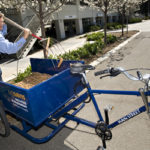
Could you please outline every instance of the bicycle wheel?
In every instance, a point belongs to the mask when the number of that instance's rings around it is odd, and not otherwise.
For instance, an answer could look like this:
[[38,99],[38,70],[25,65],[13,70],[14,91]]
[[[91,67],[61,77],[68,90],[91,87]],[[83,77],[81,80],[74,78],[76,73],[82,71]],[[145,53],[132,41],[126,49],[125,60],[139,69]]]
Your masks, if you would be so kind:
[[2,103],[0,103],[0,136],[7,137],[10,135],[10,129],[9,124],[7,120],[6,116]]

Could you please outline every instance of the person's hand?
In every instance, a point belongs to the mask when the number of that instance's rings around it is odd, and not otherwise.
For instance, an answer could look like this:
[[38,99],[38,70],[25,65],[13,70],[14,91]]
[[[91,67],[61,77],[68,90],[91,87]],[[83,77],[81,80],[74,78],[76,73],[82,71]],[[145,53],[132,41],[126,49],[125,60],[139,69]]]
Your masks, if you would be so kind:
[[26,28],[24,30],[24,36],[23,36],[26,40],[31,32],[30,29]]

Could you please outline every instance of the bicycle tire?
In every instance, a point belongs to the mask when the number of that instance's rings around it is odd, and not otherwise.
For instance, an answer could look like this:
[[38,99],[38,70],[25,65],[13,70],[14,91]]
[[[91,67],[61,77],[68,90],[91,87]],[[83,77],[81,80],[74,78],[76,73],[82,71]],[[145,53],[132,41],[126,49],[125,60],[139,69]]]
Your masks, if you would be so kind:
[[0,136],[4,137],[8,137],[10,134],[10,127],[5,113],[2,103],[0,103]]

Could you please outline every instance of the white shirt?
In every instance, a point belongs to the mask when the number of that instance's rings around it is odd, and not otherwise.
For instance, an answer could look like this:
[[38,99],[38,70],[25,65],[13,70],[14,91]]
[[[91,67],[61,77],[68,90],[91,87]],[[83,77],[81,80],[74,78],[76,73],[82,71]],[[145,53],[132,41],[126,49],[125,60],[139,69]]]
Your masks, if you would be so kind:
[[26,41],[23,37],[18,40],[17,42],[13,43],[14,42],[10,42],[6,39],[5,39],[4,35],[8,34],[7,33],[7,26],[5,25],[4,24],[3,29],[4,30],[0,31],[0,53],[14,54],[15,53],[20,49],[21,49]]

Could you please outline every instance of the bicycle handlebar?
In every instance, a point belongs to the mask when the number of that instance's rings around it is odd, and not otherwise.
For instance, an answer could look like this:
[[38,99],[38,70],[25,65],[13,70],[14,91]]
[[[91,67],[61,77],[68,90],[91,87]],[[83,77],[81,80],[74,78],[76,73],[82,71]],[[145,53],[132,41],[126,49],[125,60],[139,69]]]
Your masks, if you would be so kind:
[[101,71],[95,72],[95,76],[101,75],[104,74],[108,74],[105,76],[116,76],[120,74],[122,72],[117,68],[108,68],[110,69],[106,69]]
[[95,72],[95,76],[102,75],[103,74],[107,74],[107,75],[100,77],[102,78],[107,76],[111,76],[114,77],[122,73],[128,78],[131,80],[138,81],[143,81],[150,80],[150,74],[145,74],[143,77],[140,71],[137,71],[137,77],[134,76],[130,74],[124,69],[122,67],[118,67],[116,68],[110,68],[103,70]]
[[96,76],[109,73],[111,71],[108,69],[104,69],[106,70],[103,70],[95,72],[95,76]]

